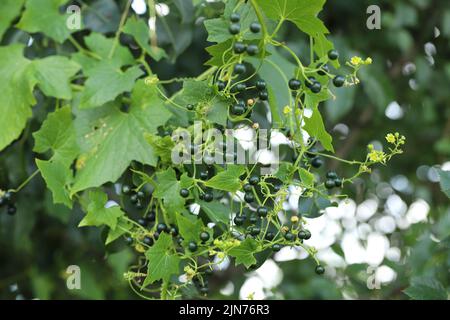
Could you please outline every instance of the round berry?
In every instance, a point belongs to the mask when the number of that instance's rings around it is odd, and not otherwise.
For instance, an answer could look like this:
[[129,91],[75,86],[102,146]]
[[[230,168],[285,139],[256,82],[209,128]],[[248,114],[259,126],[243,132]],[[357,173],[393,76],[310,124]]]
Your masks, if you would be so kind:
[[143,218],[139,218],[137,221],[138,224],[144,227],[146,227],[148,224],[147,220]]
[[245,221],[245,217],[241,216],[236,216],[234,219],[234,221],[235,225],[240,226],[242,226],[243,225]]
[[265,238],[266,240],[271,241],[275,238],[275,234],[272,232],[267,232]]
[[126,243],[130,245],[133,244],[134,241],[132,237],[129,236],[125,238]]
[[157,231],[160,233],[164,232],[168,229],[166,224],[164,223],[159,223],[157,226]]
[[234,66],[234,73],[237,74],[244,74],[246,71],[246,66],[244,65],[245,64],[239,63]]
[[137,197],[140,199],[144,199],[145,197],[145,193],[142,191],[138,191],[137,193]]
[[223,91],[226,87],[226,83],[224,81],[218,80],[216,83],[217,87],[219,91]]
[[200,293],[205,295],[208,294],[209,290],[210,289],[206,286],[202,286],[201,288],[200,286],[200,290],[199,288]]
[[327,64],[322,65],[322,64],[318,66],[320,69],[317,73],[322,76],[324,76],[329,72],[329,68]]
[[311,87],[318,81],[313,77],[308,77],[308,79],[309,80],[305,81],[305,86],[310,89],[311,89]]
[[175,226],[171,226],[169,232],[171,235],[175,237],[178,236],[178,230]]
[[250,24],[250,28],[251,32],[255,33],[259,33],[261,30],[261,26],[258,22],[254,22]]
[[252,44],[248,46],[246,50],[249,55],[252,56],[257,55],[259,51],[259,49],[257,45]]
[[254,189],[253,188],[251,184],[246,184],[243,186],[243,190],[246,192],[250,192]]
[[246,193],[244,197],[244,200],[248,203],[250,203],[254,201],[255,199],[254,200],[254,195],[251,193]]
[[323,161],[320,157],[316,157],[312,159],[311,164],[314,168],[320,168],[322,166],[324,162]]
[[232,13],[230,16],[230,21],[234,23],[239,22],[240,20],[240,14],[238,13]]
[[194,105],[193,104],[189,104],[186,106],[187,110],[191,111],[194,110]]
[[342,187],[343,181],[341,180],[343,179],[338,178],[334,179],[335,186],[339,188]]
[[208,172],[206,171],[201,171],[200,174],[200,179],[203,180],[207,180],[208,178]]
[[289,81],[289,87],[290,89],[295,91],[300,89],[301,85],[301,82],[297,79],[292,79],[290,80]]
[[184,188],[180,190],[180,196],[184,198],[187,198],[189,195],[189,190],[185,188]]
[[320,275],[324,274],[325,270],[325,268],[323,266],[319,265],[317,267],[316,265],[315,272],[316,274]]
[[289,241],[291,241],[295,240],[295,235],[293,233],[289,232],[287,232],[286,234],[285,232],[284,238]]
[[268,99],[268,92],[266,91],[260,91],[258,95],[261,100],[263,101],[267,101]]
[[154,242],[152,238],[147,236],[145,238],[144,236],[143,243],[149,246],[152,246]]
[[241,30],[240,24],[236,23],[234,23],[229,26],[229,30],[230,34],[235,35],[236,35],[240,33],[240,28]]
[[147,222],[148,223],[153,222],[155,221],[156,215],[154,211],[149,211],[146,217],[144,218]]
[[249,222],[252,224],[256,224],[258,221],[258,217],[254,215],[252,215],[251,217],[250,215]]
[[246,90],[247,87],[245,83],[237,83],[235,87],[238,92],[242,92]]
[[328,52],[328,56],[330,60],[336,60],[339,58],[339,54],[338,51],[334,50],[331,50]]
[[304,229],[305,230],[300,230],[298,234],[298,237],[303,240],[306,240],[310,238],[311,237],[311,233],[308,230]]
[[263,80],[258,80],[256,83],[256,88],[261,91],[261,90],[265,90],[266,88],[266,82]]
[[268,208],[266,207],[258,207],[257,212],[257,214],[261,217],[266,217],[268,214]]
[[283,247],[279,244],[273,244],[272,249],[274,252],[279,252],[282,248]]
[[236,42],[233,47],[233,49],[236,54],[240,54],[244,52],[245,52],[246,48],[246,45],[242,42]]
[[131,203],[136,204],[139,200],[137,194],[133,194],[132,196],[131,194],[130,201]]
[[122,193],[126,195],[130,194],[131,190],[130,186],[128,185],[123,185],[122,188]]
[[330,179],[329,179],[325,181],[325,186],[327,189],[331,189],[335,187],[335,181]]
[[205,193],[204,196],[204,201],[206,202],[210,202],[212,201],[214,197],[213,198],[213,194],[208,192],[209,193]]
[[231,114],[237,116],[243,115],[245,112],[246,111],[245,107],[239,104],[235,105],[234,104],[231,108]]
[[338,177],[337,173],[333,171],[331,171],[327,173],[326,176],[327,179],[337,179]]
[[343,76],[339,75],[338,75],[334,77],[333,82],[334,86],[337,87],[342,87],[345,83],[345,78]]
[[135,205],[136,209],[139,209],[140,210],[144,208],[144,207],[143,203],[139,200]]
[[249,179],[249,180],[250,185],[257,186],[260,181],[259,177],[257,176],[251,176]]
[[189,251],[193,252],[197,251],[198,247],[196,243],[192,241],[190,243],[189,241],[188,247]]
[[209,240],[210,238],[210,234],[207,232],[201,232],[200,234],[200,238],[202,242],[205,242]]
[[250,231],[250,233],[252,236],[256,236],[260,234],[261,230],[259,227],[252,227]]
[[321,91],[322,87],[322,86],[319,82],[315,82],[311,87],[310,90],[314,93],[319,93]]

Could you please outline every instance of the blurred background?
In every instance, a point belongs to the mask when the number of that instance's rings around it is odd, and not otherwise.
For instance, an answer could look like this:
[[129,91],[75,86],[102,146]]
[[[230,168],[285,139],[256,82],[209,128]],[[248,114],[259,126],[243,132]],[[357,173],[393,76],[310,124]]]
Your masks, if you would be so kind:
[[[450,171],[450,1],[426,0],[366,1],[329,0],[321,14],[343,61],[355,55],[372,57],[374,63],[362,71],[360,86],[339,91],[336,99],[321,107],[339,157],[359,159],[366,154],[367,144],[381,145],[387,132],[399,132],[407,137],[405,152],[384,167],[378,167],[346,190],[351,199],[325,211],[324,215],[308,222],[313,236],[309,243],[319,250],[318,258],[327,266],[325,276],[315,276],[313,263],[303,251],[285,248],[258,269],[247,273],[226,263],[210,280],[211,293],[208,298],[305,299],[399,299],[439,297],[439,292],[448,292],[450,285],[450,204],[445,194],[440,191],[438,169]],[[76,228],[83,215],[80,211],[54,205],[42,179],[37,176],[17,197],[18,212],[14,217],[0,212],[0,299],[72,299],[77,298],[100,299],[138,299],[121,276],[135,260],[135,253],[122,242],[104,247],[102,231],[96,228]],[[208,45],[203,20],[220,15],[224,5],[215,1],[195,0],[170,0],[158,2],[157,40],[170,54],[170,60],[152,64],[153,69],[161,79],[199,75],[204,69],[208,56],[204,49]],[[35,118],[21,139],[0,153],[0,188],[17,187],[35,169],[30,134],[38,129],[45,114],[35,108]],[[117,27],[124,1],[99,0],[95,1],[71,1],[82,7],[84,23],[97,31],[112,34]],[[309,52],[304,37],[287,24],[279,35],[296,53]],[[80,265],[82,272],[82,290],[68,290],[66,286],[66,268],[70,265]],[[366,26],[368,5],[378,5],[381,10],[381,30],[369,30]],[[16,39],[28,43],[29,35],[12,27],[1,43],[5,45]],[[328,161],[327,167],[336,170],[340,176],[351,176],[355,169]],[[147,8],[144,0],[133,0],[135,14],[146,16]],[[35,39],[34,46],[39,46],[39,39]]]

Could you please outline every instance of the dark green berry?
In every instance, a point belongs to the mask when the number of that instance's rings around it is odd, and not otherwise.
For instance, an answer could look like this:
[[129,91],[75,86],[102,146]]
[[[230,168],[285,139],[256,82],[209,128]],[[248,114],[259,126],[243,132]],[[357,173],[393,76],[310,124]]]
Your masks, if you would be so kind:
[[234,23],[239,22],[240,20],[240,14],[238,13],[232,13],[230,16],[230,21]]
[[224,81],[218,80],[216,83],[217,87],[219,91],[223,91],[226,87],[226,83]]
[[288,84],[290,89],[295,91],[300,89],[301,87],[301,82],[297,79],[290,79]]
[[263,206],[262,207],[258,207],[257,212],[257,214],[261,217],[266,217],[268,214],[268,208]]
[[128,237],[125,238],[126,243],[130,245],[133,244],[134,241],[133,238],[128,236]]
[[254,186],[258,185],[258,184],[260,181],[259,177],[257,176],[251,176],[249,179],[249,183]]
[[317,73],[322,76],[324,76],[329,72],[329,68],[327,64],[322,65],[322,64],[318,66],[320,69]]
[[316,265],[315,272],[316,274],[320,275],[324,274],[325,270],[325,268],[323,266],[319,265],[317,267]]
[[239,23],[234,23],[229,26],[229,30],[230,34],[235,35],[240,33],[240,30],[241,28]]
[[205,193],[204,196],[204,201],[206,202],[210,202],[212,201],[214,197],[213,198],[213,194],[208,192],[209,193]]
[[336,60],[339,58],[339,54],[338,51],[334,50],[331,50],[328,52],[328,56],[330,60]]
[[160,233],[164,232],[168,229],[166,224],[164,223],[159,223],[157,226],[157,231]]
[[17,210],[16,206],[10,204],[7,209],[7,214],[10,215],[15,215],[17,211]]
[[275,234],[272,232],[267,232],[265,238],[266,240],[271,241],[275,238]]
[[244,197],[244,200],[248,203],[250,203],[254,201],[255,199],[254,200],[254,195],[251,193],[246,193]]
[[210,238],[210,234],[207,232],[201,232],[200,234],[200,238],[202,242],[205,242],[209,240]]
[[342,179],[336,178],[334,181],[336,187],[342,187],[343,182]]
[[210,289],[206,286],[202,286],[201,288],[200,286],[200,290],[199,288],[200,293],[205,295],[208,294],[209,290]]
[[137,197],[140,199],[144,199],[145,197],[145,193],[142,191],[138,191],[137,193]]
[[149,211],[146,217],[145,216],[145,221],[146,219],[147,223],[154,222],[156,218],[156,215],[154,211]]
[[208,172],[206,171],[201,171],[200,174],[200,179],[203,180],[207,180],[208,178]]
[[245,113],[246,109],[245,107],[239,104],[235,105],[234,104],[231,108],[231,114],[237,116],[243,115]]
[[145,238],[144,236],[143,243],[149,246],[152,246],[154,242],[152,238],[147,236]]
[[337,87],[342,87],[345,83],[345,78],[343,76],[339,75],[338,75],[334,77],[333,82],[334,86]]
[[298,237],[303,240],[307,240],[310,239],[311,235],[310,231],[305,229],[301,230],[300,230],[298,234]]
[[265,90],[266,88],[266,82],[263,80],[258,80],[256,83],[256,88],[261,91],[261,90]]
[[148,224],[147,220],[143,218],[139,218],[137,221],[138,224],[144,227],[146,227]]
[[194,110],[194,105],[193,104],[189,104],[186,106],[187,110],[191,111]]
[[316,157],[312,159],[311,164],[314,168],[320,168],[322,166],[324,162],[323,161],[320,157]]
[[338,177],[337,173],[333,171],[331,171],[327,173],[326,176],[327,179],[337,179]]
[[242,226],[243,225],[245,221],[245,217],[241,216],[235,216],[234,221],[235,225],[240,226]]
[[187,198],[189,195],[189,190],[185,188],[184,188],[180,190],[180,196],[184,198]]
[[136,204],[139,200],[138,196],[136,195],[138,194],[133,194],[132,196],[131,194],[130,201],[131,203]]
[[246,184],[243,186],[243,190],[246,192],[250,192],[254,189],[253,188],[251,184]]
[[252,227],[250,231],[250,233],[252,236],[256,236],[260,234],[261,230],[259,227]]
[[246,71],[246,66],[244,65],[245,64],[239,63],[234,66],[234,73],[237,74],[244,74]]
[[268,92],[266,91],[260,91],[258,95],[259,96],[259,100],[260,99],[263,101],[267,101],[268,99]]
[[189,251],[193,252],[197,251],[198,247],[196,243],[192,241],[190,243],[189,241],[188,247]]
[[256,224],[258,221],[258,217],[254,215],[252,215],[251,217],[250,215],[249,222],[252,224]]
[[242,92],[246,90],[247,87],[245,83],[237,83],[235,87],[238,92]]
[[246,48],[247,53],[251,56],[257,55],[259,51],[259,49],[257,45],[251,44],[252,45],[248,45],[247,50]]
[[233,49],[236,54],[240,54],[244,52],[245,52],[246,48],[246,45],[242,42],[236,42],[233,47]]
[[171,235],[175,237],[178,236],[178,230],[175,226],[171,226],[169,232]]
[[279,252],[282,248],[283,247],[279,244],[273,244],[272,249],[274,252]]
[[314,86],[312,85],[318,81],[313,77],[308,77],[308,79],[309,80],[305,81],[305,86],[310,89],[312,88],[310,87]]
[[142,201],[139,200],[135,205],[136,209],[140,210],[144,208],[144,203],[143,205]]
[[295,239],[295,235],[294,234],[290,232],[286,232],[284,235],[284,238],[289,241],[293,241]]
[[258,22],[254,22],[250,24],[250,28],[251,32],[255,33],[259,33],[261,29],[261,25]]
[[330,179],[329,179],[325,181],[325,186],[327,189],[331,189],[335,187],[335,181]]
[[315,82],[311,87],[310,90],[314,93],[319,93],[321,91],[322,87],[322,86],[319,82]]

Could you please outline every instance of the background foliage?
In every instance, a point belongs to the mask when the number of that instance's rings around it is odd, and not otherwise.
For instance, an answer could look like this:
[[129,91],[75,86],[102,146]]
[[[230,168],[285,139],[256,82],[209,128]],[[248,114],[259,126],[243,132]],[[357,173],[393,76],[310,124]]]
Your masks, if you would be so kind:
[[[344,263],[336,263],[323,278],[314,277],[311,262],[296,260],[277,262],[284,276],[278,286],[263,289],[267,297],[293,299],[321,299],[366,298],[400,299],[447,298],[449,286],[450,248],[450,208],[448,198],[440,190],[437,167],[446,163],[447,171],[450,152],[450,93],[448,89],[450,78],[450,6],[448,1],[417,0],[377,1],[382,11],[382,30],[366,29],[366,8],[374,2],[335,0],[327,3],[321,16],[332,33],[332,39],[344,59],[356,55],[373,57],[374,63],[361,74],[362,85],[354,89],[342,91],[344,96],[326,106],[327,127],[334,137],[334,146],[341,157],[356,158],[365,153],[368,141],[382,141],[386,132],[399,131],[408,138],[405,154],[392,161],[390,165],[358,181],[349,191],[356,204],[364,204],[367,199],[376,199],[376,209],[369,218],[342,214],[334,219],[341,231],[334,234],[332,242],[328,244],[336,255],[343,256]],[[137,298],[122,277],[135,254],[122,243],[105,246],[102,231],[95,228],[76,228],[83,217],[81,210],[52,204],[51,195],[39,176],[17,195],[17,216],[0,215],[0,298],[7,299],[21,298],[60,299],[82,298],[103,299]],[[168,54],[168,58],[152,64],[153,71],[162,79],[200,75],[206,68],[204,63],[210,58],[204,48],[208,45],[202,19],[220,16],[224,7],[216,2],[161,0],[170,7],[170,15],[157,19],[158,41]],[[32,119],[18,140],[0,153],[0,187],[15,188],[35,170],[32,133],[39,129],[49,109],[48,101],[37,95]],[[365,260],[349,262],[343,242],[346,234],[358,232],[360,246],[369,247],[366,229],[381,234],[391,248],[398,248],[399,252],[393,257],[386,254],[376,265],[390,267],[397,275],[378,290],[368,290],[367,281],[370,276]],[[0,35],[3,34],[2,45],[18,42],[25,44],[27,58],[47,56],[68,49],[56,43],[50,44],[39,34],[33,34],[33,43],[27,31],[32,32],[37,19],[21,19],[21,25],[10,28],[0,18]],[[79,2],[85,27],[112,36],[119,23],[123,1],[99,0]],[[238,298],[241,286],[253,276],[235,272],[231,266],[210,280],[212,298]],[[83,273],[81,290],[67,290],[64,279],[67,265],[79,264]],[[281,29],[281,37],[300,54],[308,46],[291,25]],[[424,205],[430,209],[424,219],[408,220],[406,215],[414,204]],[[377,226],[381,217],[392,216],[395,222],[394,230],[385,231]],[[330,161],[327,165],[345,176],[347,168]],[[63,39],[67,35],[55,33],[53,39]],[[231,282],[233,290],[219,291]],[[3,66],[2,74],[9,76],[7,68]],[[27,85],[19,82],[18,91]],[[129,38],[120,41],[129,46]],[[25,1],[14,1],[19,7]],[[16,24],[20,19],[11,17]],[[175,85],[170,90],[180,89]],[[68,68],[67,73],[76,72]],[[331,219],[332,214],[323,217]]]

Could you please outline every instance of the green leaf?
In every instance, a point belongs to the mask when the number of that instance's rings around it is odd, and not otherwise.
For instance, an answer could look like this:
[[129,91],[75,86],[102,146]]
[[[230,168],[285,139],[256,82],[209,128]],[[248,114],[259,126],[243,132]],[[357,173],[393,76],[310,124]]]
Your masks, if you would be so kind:
[[175,146],[174,142],[170,136],[161,137],[157,135],[149,134],[148,133],[145,137],[148,143],[152,146],[155,153],[158,157],[160,157],[162,163],[171,164],[172,162],[172,151]]
[[4,34],[9,27],[12,22],[20,13],[25,0],[3,0],[1,5],[0,8],[0,40],[1,40]]
[[61,203],[71,208],[72,204],[68,187],[73,179],[72,171],[70,167],[73,161],[79,152],[70,106],[66,106],[48,115],[47,119],[43,123],[39,131],[33,134],[35,141],[34,152],[43,153],[52,150],[53,154],[50,160],[46,161],[36,159],[36,163],[49,189],[52,191],[54,203]]
[[299,171],[299,175],[302,182],[305,186],[312,187],[314,184],[315,179],[314,175],[310,172],[303,168],[300,168]]
[[356,92],[356,87],[342,88],[338,89],[334,92],[335,98],[327,101],[325,105],[325,110],[328,120],[333,123],[337,123],[340,120],[351,111],[354,105],[354,101]]
[[232,46],[232,41],[230,38],[229,40],[207,47],[206,50],[211,56],[211,58],[204,64],[211,66],[215,66],[220,67],[226,63],[230,58],[233,54],[233,50],[229,50]]
[[105,243],[107,245],[112,242],[116,240],[123,235],[127,233],[133,226],[130,222],[122,217],[119,217],[116,228],[112,229],[109,230]]
[[325,0],[273,0],[269,1],[265,0],[255,0],[268,17],[274,20],[279,20],[281,19],[291,21],[302,31],[312,36],[316,35],[318,33],[328,33],[328,29],[324,25],[322,21],[317,17],[318,13],[322,10]]
[[192,215],[190,217],[186,217],[179,213],[177,213],[176,218],[178,228],[179,232],[185,243],[188,243],[192,241],[196,242],[196,243],[200,241],[200,234],[204,226],[201,219],[196,216]]
[[305,124],[304,128],[308,133],[311,136],[319,140],[324,148],[331,152],[335,152],[332,143],[332,138],[330,134],[326,131],[322,116],[319,110],[318,106],[319,100],[318,100],[310,95],[306,95],[305,103],[312,111],[312,115],[310,118],[304,117]]
[[228,226],[230,219],[230,208],[216,201],[212,202],[206,202],[198,200],[196,201],[200,206],[201,208],[206,214],[212,222],[217,223],[223,223]]
[[71,33],[66,23],[68,16],[60,13],[60,7],[69,1],[66,0],[28,0],[26,3],[26,8],[17,26],[21,29],[31,33],[41,32],[58,42],[61,43],[68,39]]
[[447,300],[448,294],[446,290],[440,282],[435,279],[431,278],[419,278],[413,280],[410,286],[404,290],[404,293],[412,299],[417,300]]
[[233,248],[228,252],[230,256],[234,257],[236,259],[235,262],[236,265],[243,264],[247,268],[253,265],[257,262],[254,256],[254,254],[260,251],[257,241],[251,238],[247,238],[241,242],[239,246]]
[[148,261],[147,276],[143,283],[143,287],[144,287],[156,281],[161,280],[168,281],[173,274],[178,274],[179,271],[180,259],[178,256],[171,252],[173,245],[172,237],[166,233],[162,233],[159,237],[155,244],[149,249],[144,253]]
[[103,107],[90,110],[78,110],[75,124],[77,128],[78,140],[82,149],[82,153],[78,159],[76,180],[71,192],[74,193],[92,187],[97,187],[107,182],[113,182],[117,180],[133,160],[153,166],[157,164],[157,158],[151,146],[145,139],[146,134],[156,133],[158,127],[165,124],[170,117],[170,113],[166,109],[162,101],[159,97],[155,86],[146,86],[143,80],[139,80],[132,93],[130,113],[124,113],[120,111],[116,103],[108,104]]
[[438,170],[438,171],[440,178],[440,184],[442,192],[444,192],[449,199],[450,197],[450,171],[448,171]]
[[143,71],[137,66],[130,68],[124,72],[107,62],[99,62],[97,66],[85,72],[89,77],[85,84],[85,88],[82,93],[79,107],[82,109],[93,108],[101,106],[110,101],[114,100],[120,93],[131,91],[137,78],[143,74]]
[[[300,196],[298,204],[298,211],[301,216],[308,218],[316,218],[321,216],[326,208],[333,206],[333,204],[329,199],[322,196],[319,192],[315,192],[312,196]],[[323,187],[320,192],[323,194],[326,192]]]
[[30,107],[36,103],[33,93],[33,89],[36,83],[31,66],[31,61],[23,57],[23,45],[19,44],[14,44],[6,47],[0,47],[0,93],[0,127],[2,131],[0,135],[0,151],[8,145],[14,140],[18,138],[25,126],[28,119],[32,114]]
[[190,187],[193,183],[192,178],[189,178],[186,173],[182,175],[180,181],[177,180],[175,172],[173,168],[169,168],[164,171],[158,172],[156,173],[157,181],[157,185],[153,193],[154,197],[158,198],[163,200],[165,206],[169,212],[174,214],[177,212],[181,212],[184,207],[185,201],[186,199],[180,196],[180,191],[182,188],[186,188]]
[[278,170],[275,172],[274,176],[280,180],[283,181],[287,180],[291,174],[292,173],[293,165],[292,163],[290,163],[284,162],[280,164]]
[[72,77],[80,70],[81,66],[65,57],[59,56],[52,56],[40,60],[32,61],[35,69],[35,76],[39,84],[39,86],[45,95],[57,98],[68,100],[72,98],[72,91],[70,87],[70,78]]
[[115,206],[107,208],[105,206],[108,200],[107,194],[100,190],[97,189],[90,191],[88,195],[89,199],[89,203],[87,209],[87,213],[81,221],[78,226],[80,227],[87,226],[97,226],[106,225],[114,230],[116,228],[118,220],[124,213],[119,206]]
[[235,192],[241,188],[241,184],[240,177],[245,171],[245,167],[237,165],[228,165],[226,170],[218,173],[214,177],[204,183],[206,186],[214,189],[226,191],[231,192]]
[[149,27],[143,20],[135,17],[130,17],[124,27],[123,32],[129,34],[133,36],[139,46],[148,54],[157,61],[167,56],[164,50],[158,47],[150,46],[149,42],[150,38]]

